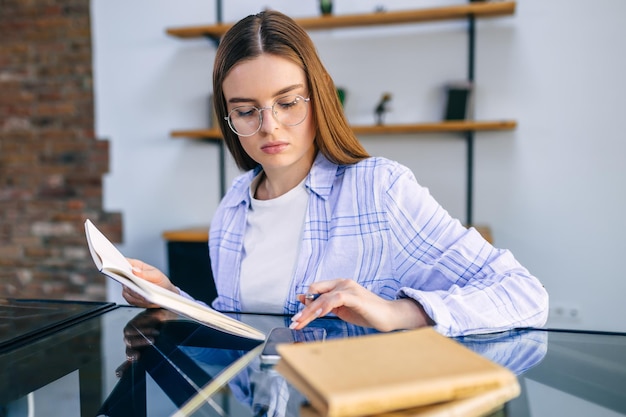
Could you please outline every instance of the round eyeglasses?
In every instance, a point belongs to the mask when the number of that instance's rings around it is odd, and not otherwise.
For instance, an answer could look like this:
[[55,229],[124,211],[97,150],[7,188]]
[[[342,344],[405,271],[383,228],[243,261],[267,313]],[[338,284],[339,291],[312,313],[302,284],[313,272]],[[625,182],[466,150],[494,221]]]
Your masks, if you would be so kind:
[[262,111],[271,109],[272,115],[277,122],[284,126],[289,127],[295,126],[300,124],[306,119],[308,112],[308,103],[311,98],[305,98],[299,95],[288,95],[277,99],[270,107],[258,108],[250,105],[234,107],[224,119],[227,120],[232,131],[239,136],[246,137],[256,134],[260,130],[263,119]]

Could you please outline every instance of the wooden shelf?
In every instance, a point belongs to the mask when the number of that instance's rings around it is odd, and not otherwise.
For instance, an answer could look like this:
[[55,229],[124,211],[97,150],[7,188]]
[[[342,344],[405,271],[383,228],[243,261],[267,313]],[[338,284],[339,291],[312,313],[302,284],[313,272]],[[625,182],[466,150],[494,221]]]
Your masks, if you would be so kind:
[[[414,10],[381,12],[362,14],[334,15],[295,19],[297,23],[308,30],[388,25],[464,19],[470,16],[479,17],[489,17],[513,15],[515,11],[516,1],[500,1],[498,2],[477,2],[459,5],[447,6]],[[181,38],[198,38],[203,37],[220,38],[234,23],[222,23],[220,24],[178,27],[165,29],[167,34]]]
[[[175,230],[171,230],[163,232],[162,235],[165,240],[169,242],[208,242],[208,234],[209,226],[201,226],[197,227]],[[488,226],[480,225],[474,225],[477,231],[489,242],[493,244],[493,237],[490,229]]]
[[164,231],[161,236],[167,241],[180,242],[208,242],[208,234],[209,226],[200,226],[198,227],[194,227],[183,229]]
[[517,122],[512,120],[503,120],[501,121],[450,121],[426,123],[409,124],[385,125],[351,126],[354,133],[358,135],[404,134],[419,133],[455,132],[478,131],[513,130],[517,127]]
[[209,129],[202,129],[182,130],[178,130],[170,132],[170,136],[176,138],[182,138],[212,140],[222,140],[223,138],[220,130],[216,128],[211,128]]
[[493,245],[494,241],[493,240],[493,235],[492,235],[490,227],[482,225],[474,225],[473,227],[480,233],[485,240]]
[[[478,131],[514,130],[517,126],[517,122],[513,120],[504,120],[500,121],[450,121],[427,123],[388,125],[369,125],[351,126],[356,135],[387,135],[404,134],[427,133],[446,133],[455,132]],[[195,130],[179,130],[171,132],[171,137],[210,140],[221,140],[222,136],[219,129],[197,129]]]

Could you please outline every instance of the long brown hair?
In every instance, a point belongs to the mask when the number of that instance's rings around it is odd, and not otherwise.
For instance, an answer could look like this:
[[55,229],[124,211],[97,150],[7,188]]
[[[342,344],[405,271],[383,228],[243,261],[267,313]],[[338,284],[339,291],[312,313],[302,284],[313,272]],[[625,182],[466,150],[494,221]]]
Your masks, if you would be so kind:
[[258,164],[243,149],[236,134],[231,131],[225,118],[228,113],[222,86],[224,79],[235,65],[244,60],[257,57],[264,53],[273,54],[290,60],[303,69],[305,73],[311,98],[312,114],[316,121],[317,128],[315,146],[331,161],[338,164],[353,164],[369,156],[350,128],[346,119],[333,81],[319,58],[315,46],[305,30],[289,17],[277,11],[265,11],[242,19],[226,32],[217,49],[213,74],[214,107],[225,142],[239,168],[243,170],[254,169]]

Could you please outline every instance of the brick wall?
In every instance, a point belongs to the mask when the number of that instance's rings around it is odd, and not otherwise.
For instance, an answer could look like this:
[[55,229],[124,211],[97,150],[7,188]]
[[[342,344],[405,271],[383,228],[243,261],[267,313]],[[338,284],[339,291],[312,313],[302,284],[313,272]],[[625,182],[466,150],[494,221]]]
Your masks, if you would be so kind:
[[105,213],[102,209],[102,176],[108,169],[108,142],[94,138],[94,121],[90,19],[89,0],[0,0],[0,297],[99,300],[106,299],[105,278],[98,274],[89,256],[84,235],[83,221],[89,217],[112,241],[121,242],[121,214]]

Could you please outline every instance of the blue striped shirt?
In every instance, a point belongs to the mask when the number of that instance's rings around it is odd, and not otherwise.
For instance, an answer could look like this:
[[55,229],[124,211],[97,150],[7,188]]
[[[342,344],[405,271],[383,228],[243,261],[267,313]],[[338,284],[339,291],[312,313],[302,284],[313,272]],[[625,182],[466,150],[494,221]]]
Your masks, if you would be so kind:
[[[544,287],[508,251],[494,248],[473,228],[467,229],[457,220],[452,218],[417,181],[409,169],[394,161],[373,157],[352,165],[335,165],[319,153],[305,182],[310,195],[298,259],[283,308],[284,314],[294,314],[302,307],[295,295],[305,293],[312,282],[340,278],[349,278],[386,299],[409,297],[419,302],[434,321],[436,330],[448,336],[499,331],[515,327],[542,326],[547,319],[548,297]],[[258,169],[246,173],[237,178],[219,206],[211,224],[209,244],[211,261],[218,295],[212,306],[220,310],[241,311],[239,292],[239,277],[247,212],[250,205],[249,186]]]

